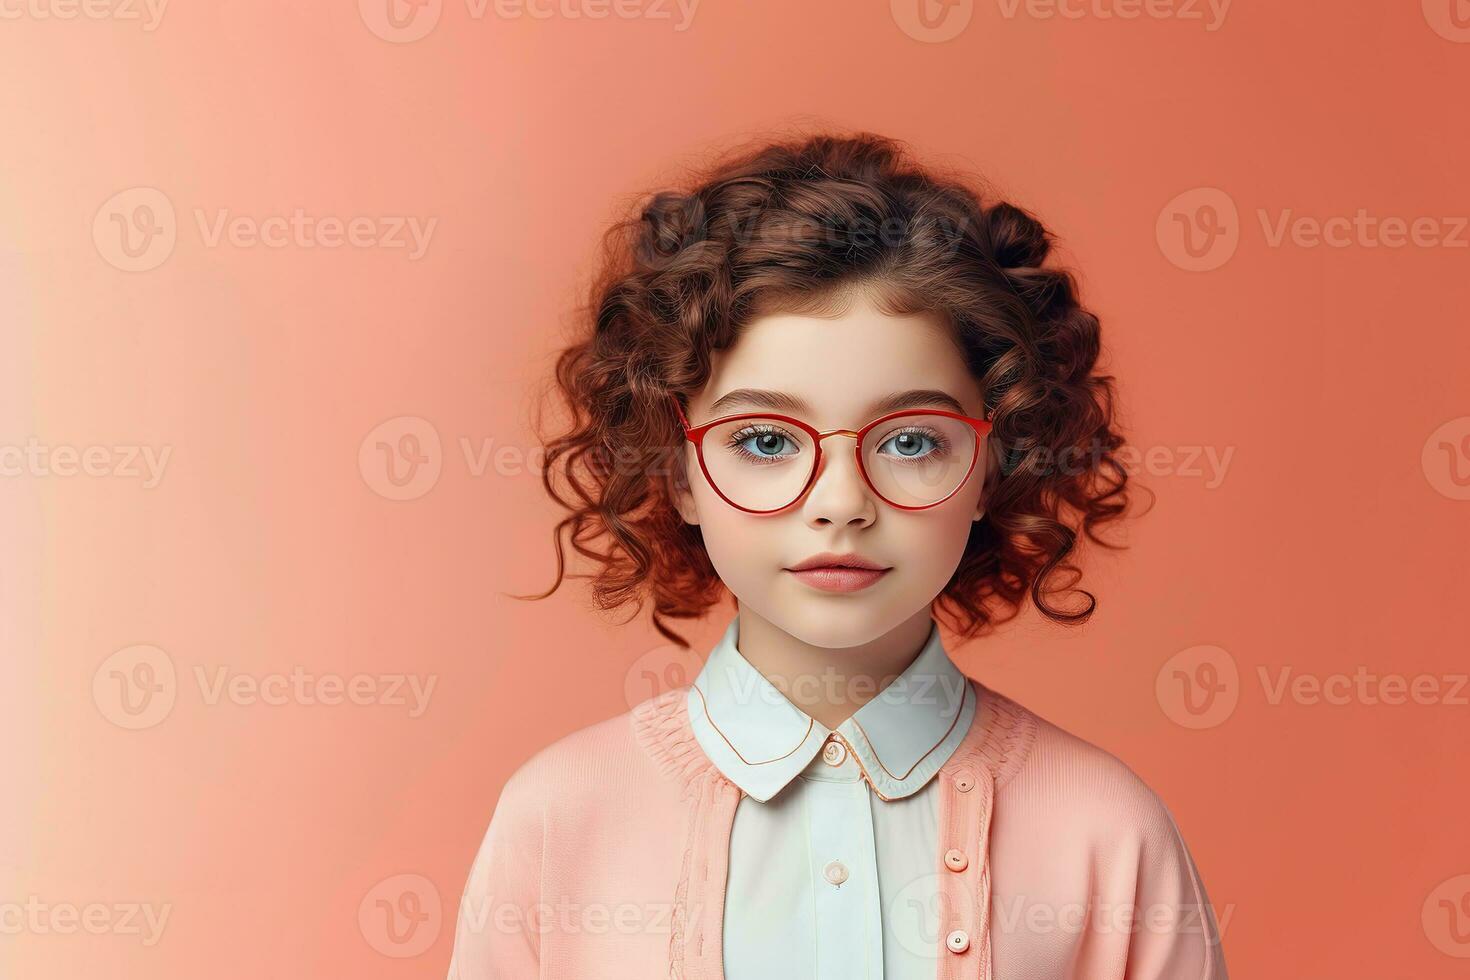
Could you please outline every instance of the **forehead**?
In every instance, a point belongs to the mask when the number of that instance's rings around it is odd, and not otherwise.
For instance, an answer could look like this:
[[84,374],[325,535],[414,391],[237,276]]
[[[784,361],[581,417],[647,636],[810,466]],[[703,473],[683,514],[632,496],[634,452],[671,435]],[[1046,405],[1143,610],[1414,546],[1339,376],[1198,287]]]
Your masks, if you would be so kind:
[[848,425],[867,420],[858,417],[883,396],[912,389],[936,389],[954,396],[970,415],[983,415],[983,400],[979,384],[971,375],[945,321],[929,313],[894,315],[886,313],[860,299],[841,315],[826,317],[776,312],[748,323],[733,346],[713,354],[711,378],[696,402],[705,407],[732,390],[743,388],[769,389],[791,394],[811,405],[810,422],[826,425]]

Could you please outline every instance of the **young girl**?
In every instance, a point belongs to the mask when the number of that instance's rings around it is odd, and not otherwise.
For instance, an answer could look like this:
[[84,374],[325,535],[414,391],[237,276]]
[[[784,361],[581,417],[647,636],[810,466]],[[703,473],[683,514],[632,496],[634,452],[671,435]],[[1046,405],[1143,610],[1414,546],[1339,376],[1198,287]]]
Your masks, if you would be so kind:
[[899,143],[864,133],[779,142],[729,156],[685,191],[660,193],[612,235],[586,338],[562,354],[556,379],[573,412],[573,431],[548,443],[546,489],[572,512],[558,527],[558,585],[564,580],[560,533],[597,566],[594,595],[604,609],[652,598],[654,627],[686,647],[666,620],[704,616],[730,590],[736,610],[696,679],[543,748],[506,782],[462,897],[450,975],[457,980],[724,978],[735,980],[928,980],[935,978],[1225,979],[1218,929],[1199,874],[1167,808],[1126,765],[960,672],[940,634],[940,622],[965,639],[1014,616],[1027,596],[1051,620],[1080,624],[1093,610],[1054,604],[1080,573],[1066,562],[1077,537],[1125,513],[1127,476],[1115,456],[1111,378],[1094,372],[1100,332],[1066,272],[1045,266],[1049,234],[1030,214],[911,162]]

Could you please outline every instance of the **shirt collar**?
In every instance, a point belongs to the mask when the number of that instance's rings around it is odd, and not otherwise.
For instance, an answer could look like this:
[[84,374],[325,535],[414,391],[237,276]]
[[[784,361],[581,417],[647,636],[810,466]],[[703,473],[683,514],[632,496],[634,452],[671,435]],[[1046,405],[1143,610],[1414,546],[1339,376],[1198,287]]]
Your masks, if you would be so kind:
[[761,802],[768,801],[808,765],[829,739],[842,741],[855,756],[869,784],[882,799],[891,800],[911,795],[931,779],[966,735],[975,712],[977,691],[946,653],[935,620],[920,653],[899,676],[832,731],[787,700],[737,649],[739,617],[735,614],[686,695],[690,725],[698,743],[714,765],[748,795]]

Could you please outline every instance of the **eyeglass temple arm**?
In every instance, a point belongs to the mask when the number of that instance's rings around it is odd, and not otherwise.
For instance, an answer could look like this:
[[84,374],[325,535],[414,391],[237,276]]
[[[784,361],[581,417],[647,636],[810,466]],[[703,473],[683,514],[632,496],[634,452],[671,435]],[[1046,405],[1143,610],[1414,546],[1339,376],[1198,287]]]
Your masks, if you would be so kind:
[[680,422],[686,434],[691,427],[684,413],[677,396],[673,393],[669,393],[669,397],[675,408]]

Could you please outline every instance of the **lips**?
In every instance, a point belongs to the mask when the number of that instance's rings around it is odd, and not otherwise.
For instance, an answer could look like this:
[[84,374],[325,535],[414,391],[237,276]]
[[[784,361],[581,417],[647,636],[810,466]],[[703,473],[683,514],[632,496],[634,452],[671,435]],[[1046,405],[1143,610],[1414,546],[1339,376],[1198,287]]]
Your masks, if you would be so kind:
[[826,566],[817,568],[798,570],[788,570],[797,578],[806,584],[821,590],[831,592],[854,592],[871,586],[886,574],[888,570],[863,569],[834,566]]
[[839,553],[823,552],[806,559],[788,568],[792,571],[800,571],[820,568],[837,567],[880,571],[889,568],[884,564],[855,553]]
[[856,554],[844,554],[822,553],[786,569],[799,580],[812,587],[829,592],[854,592],[871,586],[884,576],[891,568],[880,563]]

